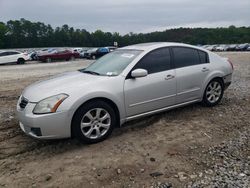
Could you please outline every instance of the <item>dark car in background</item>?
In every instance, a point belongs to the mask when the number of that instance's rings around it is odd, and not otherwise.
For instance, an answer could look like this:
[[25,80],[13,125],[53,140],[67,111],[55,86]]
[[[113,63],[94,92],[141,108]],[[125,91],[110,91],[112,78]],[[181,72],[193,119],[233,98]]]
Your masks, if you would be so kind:
[[238,45],[236,44],[230,44],[228,48],[227,47],[227,51],[235,51]]
[[52,53],[39,54],[38,57],[39,60],[45,62],[51,62],[53,60],[74,60],[75,58],[79,58],[79,53],[76,53],[69,50],[57,50]]
[[84,57],[88,59],[92,59],[92,56],[97,53],[95,52],[99,49],[97,48],[92,48],[88,50],[87,50],[84,55]]
[[109,53],[109,49],[105,47],[100,47],[102,48],[95,48],[91,49],[86,52],[86,58],[89,59],[96,59],[108,53]]
[[246,51],[250,45],[247,43],[243,44],[241,44],[236,47],[236,51]]
[[116,48],[117,47],[113,47],[109,46],[111,47],[105,47],[95,48],[91,49],[86,52],[86,58],[91,59],[96,59],[101,57],[109,53],[110,52],[114,51]]

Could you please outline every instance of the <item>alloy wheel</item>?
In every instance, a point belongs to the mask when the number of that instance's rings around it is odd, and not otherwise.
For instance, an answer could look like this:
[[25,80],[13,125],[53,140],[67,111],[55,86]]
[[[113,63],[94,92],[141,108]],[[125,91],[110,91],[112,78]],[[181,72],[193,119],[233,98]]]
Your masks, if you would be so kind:
[[93,139],[97,139],[105,135],[108,131],[111,125],[111,117],[110,115],[105,109],[101,108],[95,108],[90,110],[86,113],[85,113],[81,121],[81,125],[80,125],[82,133],[88,138]]
[[215,103],[220,99],[222,92],[222,88],[221,84],[217,81],[212,81],[208,86],[206,92],[206,96],[207,100],[211,103]]

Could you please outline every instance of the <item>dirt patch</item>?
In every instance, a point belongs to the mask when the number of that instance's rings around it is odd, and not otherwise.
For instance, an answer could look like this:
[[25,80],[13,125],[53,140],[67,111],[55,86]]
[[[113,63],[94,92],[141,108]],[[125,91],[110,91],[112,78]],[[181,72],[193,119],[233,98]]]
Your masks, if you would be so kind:
[[[0,187],[109,187],[156,187],[161,184],[176,187],[200,185],[204,177],[204,172],[212,168],[213,156],[209,154],[210,149],[222,144],[230,142],[231,138],[240,138],[242,132],[249,128],[250,113],[250,53],[220,53],[218,54],[230,58],[235,66],[233,83],[226,92],[221,104],[212,108],[205,108],[199,104],[195,104],[129,123],[121,128],[117,128],[108,140],[94,145],[83,145],[72,139],[49,141],[39,141],[28,137],[22,133],[19,127],[15,113],[16,102],[23,88],[33,82],[61,72],[76,70],[90,63],[89,61],[79,61],[70,63],[38,64],[0,66],[0,183]],[[250,156],[249,150],[242,150],[239,145],[239,155]]]

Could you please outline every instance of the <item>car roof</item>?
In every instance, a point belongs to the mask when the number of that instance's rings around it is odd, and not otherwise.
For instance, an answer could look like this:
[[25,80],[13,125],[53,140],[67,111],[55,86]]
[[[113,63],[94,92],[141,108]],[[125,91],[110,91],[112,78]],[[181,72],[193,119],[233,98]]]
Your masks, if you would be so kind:
[[124,47],[121,49],[130,49],[145,50],[149,50],[155,48],[171,46],[191,46],[186,44],[181,43],[167,42],[153,42],[151,43],[142,43],[129,46]]
[[147,51],[151,51],[151,50],[163,47],[176,46],[189,47],[194,48],[205,51],[208,51],[204,49],[203,48],[187,44],[182,43],[170,42],[154,42],[150,43],[142,43],[129,46],[127,46],[119,49],[130,49]]

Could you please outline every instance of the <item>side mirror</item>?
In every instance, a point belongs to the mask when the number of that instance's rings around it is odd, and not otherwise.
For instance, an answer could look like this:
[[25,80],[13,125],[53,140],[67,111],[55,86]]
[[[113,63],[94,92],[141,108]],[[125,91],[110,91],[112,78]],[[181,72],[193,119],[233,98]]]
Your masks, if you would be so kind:
[[144,77],[148,75],[148,71],[144,69],[136,69],[131,72],[131,76],[134,78]]

